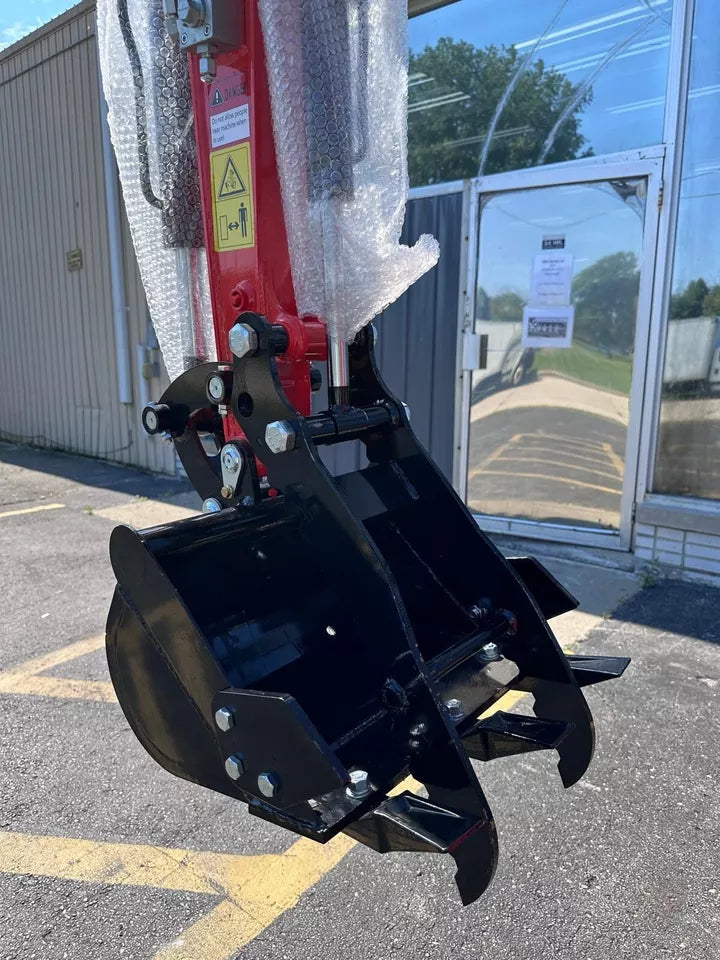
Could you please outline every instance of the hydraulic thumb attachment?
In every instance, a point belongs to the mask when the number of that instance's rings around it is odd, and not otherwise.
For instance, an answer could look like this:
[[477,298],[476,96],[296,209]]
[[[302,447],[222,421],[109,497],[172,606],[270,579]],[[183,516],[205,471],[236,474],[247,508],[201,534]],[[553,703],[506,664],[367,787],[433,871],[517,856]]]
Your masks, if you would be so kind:
[[[450,853],[457,865],[456,881],[464,904],[472,902],[487,888],[497,864],[497,840],[494,819],[471,763],[542,749],[557,751],[562,782],[568,787],[584,775],[593,754],[593,722],[580,686],[621,675],[628,659],[564,656],[546,621],[577,603],[534,559],[504,560],[415,439],[402,403],[389,393],[375,369],[372,328],[362,329],[349,349],[349,402],[314,416],[301,416],[282,391],[276,357],[285,347],[274,326],[255,313],[238,317],[254,346],[230,368],[210,362],[185,371],[146,416],[146,428],[168,430],[196,488],[223,510],[139,532],[119,526],[111,537],[111,559],[118,583],[107,626],[107,649],[112,679],[126,717],[148,752],[170,772],[247,803],[253,814],[323,843],[342,831],[380,852],[415,851]],[[318,446],[353,439],[363,441],[371,465],[356,472],[333,478],[321,462]],[[220,429],[219,405],[229,404],[247,439],[208,456],[201,437]],[[510,689],[533,694],[535,717],[486,710]],[[410,775],[426,787],[426,798],[395,789]],[[255,458],[267,467],[267,478],[257,479]]]

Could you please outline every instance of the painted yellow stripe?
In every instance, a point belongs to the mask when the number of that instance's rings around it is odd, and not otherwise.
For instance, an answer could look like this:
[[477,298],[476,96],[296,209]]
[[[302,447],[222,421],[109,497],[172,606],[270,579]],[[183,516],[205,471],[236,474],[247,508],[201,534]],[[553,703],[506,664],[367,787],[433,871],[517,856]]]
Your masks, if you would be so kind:
[[52,503],[48,504],[38,505],[31,507],[0,512],[0,519],[8,517],[30,514],[39,512],[59,509],[65,507],[65,505],[60,503]]
[[72,838],[52,837],[2,831],[0,835],[0,872],[112,885],[130,885],[221,896],[224,900],[184,932],[181,937],[158,952],[155,960],[226,960],[297,903],[301,896],[337,864],[356,843],[342,834],[323,846],[302,837],[281,855],[238,856],[141,845],[105,843]]
[[592,489],[616,495],[622,493],[621,489],[615,489],[606,487],[601,485],[564,477],[556,476],[533,472],[527,472],[495,470],[489,470],[485,469],[482,472],[484,476],[493,475],[503,476],[507,478],[517,478],[538,479],[580,487]]
[[104,644],[104,635],[96,635],[68,645],[60,649],[31,659],[16,667],[0,672],[0,693],[9,693],[42,696],[65,699],[80,699],[103,702],[112,702],[116,700],[112,684],[108,681],[79,680],[50,676],[42,676],[43,672],[101,649]]

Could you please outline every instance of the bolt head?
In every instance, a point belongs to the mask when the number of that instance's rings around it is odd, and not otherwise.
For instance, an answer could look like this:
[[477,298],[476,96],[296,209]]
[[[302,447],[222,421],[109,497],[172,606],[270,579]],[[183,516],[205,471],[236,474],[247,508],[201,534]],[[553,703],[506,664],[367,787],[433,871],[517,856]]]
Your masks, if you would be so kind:
[[202,513],[206,514],[211,513],[219,512],[223,509],[221,503],[215,498],[209,498],[204,501],[202,507]]
[[224,732],[229,731],[234,725],[234,714],[232,710],[226,707],[220,707],[215,713],[215,721],[218,728]]
[[271,452],[276,454],[289,451],[294,448],[296,436],[295,430],[289,422],[284,420],[269,423],[266,428],[265,437],[265,441]]
[[218,374],[213,374],[208,378],[207,385],[208,396],[217,401],[222,400],[225,396],[225,382],[222,376]]
[[280,786],[279,779],[276,774],[271,771],[260,773],[257,780],[258,788],[263,795],[268,798],[274,797],[279,790]]
[[228,757],[225,761],[225,770],[230,779],[237,780],[245,773],[245,764],[243,758],[239,755],[235,754]]
[[368,796],[372,792],[368,772],[364,770],[354,770],[350,772],[350,782],[346,788],[346,792],[348,796],[354,799],[361,799]]
[[228,444],[222,449],[221,456],[221,461],[223,469],[233,474],[239,472],[242,465],[242,456],[239,450],[235,446]]
[[453,698],[446,701],[446,707],[450,715],[453,720],[461,720],[465,715],[462,703],[459,699]]
[[233,354],[240,359],[247,355],[254,354],[258,347],[258,340],[256,332],[248,324],[236,323],[231,329],[229,333],[229,345]]
[[500,646],[494,642],[489,642],[484,644],[480,651],[480,655],[484,660],[493,661],[501,659],[502,655]]

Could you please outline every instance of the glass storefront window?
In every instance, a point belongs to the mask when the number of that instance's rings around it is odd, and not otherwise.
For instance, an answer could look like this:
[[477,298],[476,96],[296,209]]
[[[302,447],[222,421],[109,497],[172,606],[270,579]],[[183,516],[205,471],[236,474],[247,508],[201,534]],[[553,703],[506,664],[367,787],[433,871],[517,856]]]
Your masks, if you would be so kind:
[[673,277],[663,377],[663,393],[653,490],[665,494],[720,499],[720,230],[720,139],[717,128],[720,115],[720,59],[717,53],[717,37],[720,30],[720,6],[716,0],[697,0],[692,38],[690,84]]
[[409,26],[409,167],[412,186],[442,182],[651,145],[661,142],[673,0],[459,0],[411,18]]

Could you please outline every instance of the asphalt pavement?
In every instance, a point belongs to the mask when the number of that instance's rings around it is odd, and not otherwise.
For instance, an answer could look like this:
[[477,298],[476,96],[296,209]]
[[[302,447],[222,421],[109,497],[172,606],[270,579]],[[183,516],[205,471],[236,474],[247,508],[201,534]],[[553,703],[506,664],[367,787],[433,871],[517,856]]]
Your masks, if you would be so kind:
[[564,571],[587,602],[585,614],[568,614],[563,638],[581,653],[631,655],[634,660],[624,679],[587,689],[598,732],[598,751],[586,778],[564,792],[551,754],[536,754],[486,763],[478,771],[498,823],[501,860],[493,886],[477,904],[462,909],[455,891],[450,858],[375,853],[342,838],[322,848],[249,816],[242,805],[172,777],[150,761],[131,733],[108,683],[101,636],[114,582],[107,557],[108,535],[117,521],[179,515],[198,506],[196,497],[183,483],[74,457],[0,445],[0,778],[0,959],[14,960],[48,957],[72,960],[232,960],[316,960],[386,960],[390,957],[604,960],[608,958],[716,960],[720,953],[720,710],[720,589],[665,580],[650,585],[628,573],[607,601],[597,596],[608,571],[564,560]]

